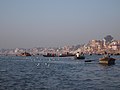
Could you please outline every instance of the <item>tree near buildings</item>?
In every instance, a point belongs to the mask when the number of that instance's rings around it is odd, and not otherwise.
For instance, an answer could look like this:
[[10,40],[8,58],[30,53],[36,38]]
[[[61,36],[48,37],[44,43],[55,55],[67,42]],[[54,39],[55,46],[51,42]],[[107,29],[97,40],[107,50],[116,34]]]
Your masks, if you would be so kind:
[[110,35],[108,35],[104,37],[105,42],[107,43],[111,43],[111,42],[113,39],[114,38]]

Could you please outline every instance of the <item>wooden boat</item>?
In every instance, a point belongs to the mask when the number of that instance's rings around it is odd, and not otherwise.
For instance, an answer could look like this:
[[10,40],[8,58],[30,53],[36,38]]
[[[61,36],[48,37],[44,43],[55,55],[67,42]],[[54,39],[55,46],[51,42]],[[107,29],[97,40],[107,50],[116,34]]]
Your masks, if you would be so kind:
[[62,54],[58,55],[58,54],[46,53],[48,54],[42,56],[47,57],[65,57],[76,56],[73,54]]
[[115,61],[116,59],[108,57],[102,57],[104,58],[100,58],[99,61],[100,64],[104,64],[111,65],[115,64]]
[[48,54],[42,56],[46,57],[57,57],[57,55],[55,54],[47,53]]
[[76,56],[74,54],[60,54],[59,57],[69,57]]
[[78,56],[80,57],[75,56],[75,59],[85,59],[85,56]]
[[56,57],[58,56],[52,55],[42,55],[45,57]]
[[26,52],[22,53],[21,53],[16,56],[31,56],[31,54]]

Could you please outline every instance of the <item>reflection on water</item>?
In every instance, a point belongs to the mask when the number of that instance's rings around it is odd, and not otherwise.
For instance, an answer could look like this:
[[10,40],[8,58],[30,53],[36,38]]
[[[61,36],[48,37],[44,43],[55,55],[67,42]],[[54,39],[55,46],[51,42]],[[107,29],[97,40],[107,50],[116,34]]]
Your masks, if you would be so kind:
[[11,56],[5,57],[1,56],[0,59],[0,90],[45,90],[120,90],[120,61],[118,60],[117,60],[115,65],[108,66],[102,65],[98,63],[98,58],[101,56],[88,56],[87,59],[91,59],[95,61],[89,62],[84,62],[84,60],[74,60],[74,58],[70,57],[61,58],[57,57],[52,58],[44,57],[9,57]]

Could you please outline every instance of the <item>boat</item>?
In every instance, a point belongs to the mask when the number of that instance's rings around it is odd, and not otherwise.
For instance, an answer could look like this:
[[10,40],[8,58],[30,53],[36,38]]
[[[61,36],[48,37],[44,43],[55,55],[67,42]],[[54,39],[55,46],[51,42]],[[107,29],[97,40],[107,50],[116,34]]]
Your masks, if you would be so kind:
[[66,54],[58,54],[52,53],[48,53],[43,55],[45,57],[66,57],[75,56],[75,55],[70,53]]
[[115,63],[115,61],[116,59],[108,57],[104,57],[99,59],[99,63],[101,64],[114,65]]
[[76,55],[72,54],[68,53],[70,54],[60,54],[59,57],[71,57]]
[[75,56],[75,59],[85,59],[85,57],[82,51],[81,53],[81,55],[78,51]]
[[78,56],[80,57],[75,56],[75,59],[85,59],[85,56]]
[[48,54],[42,56],[46,57],[57,57],[57,55],[55,54],[47,53]]
[[18,56],[31,56],[31,54],[27,52],[24,52],[17,55]]
[[45,57],[56,57],[58,56],[52,55],[42,55]]

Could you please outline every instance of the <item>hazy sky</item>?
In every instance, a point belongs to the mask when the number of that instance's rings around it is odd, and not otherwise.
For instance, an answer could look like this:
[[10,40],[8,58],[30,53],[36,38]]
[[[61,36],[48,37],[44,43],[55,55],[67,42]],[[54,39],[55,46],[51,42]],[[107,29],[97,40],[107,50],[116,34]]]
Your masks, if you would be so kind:
[[107,35],[112,35],[115,39],[120,40],[120,0],[0,0],[0,48],[14,48],[18,47],[19,48],[23,47],[21,48],[43,47],[57,47],[67,45],[73,45],[85,43],[88,43],[89,40],[96,39],[101,39]]

